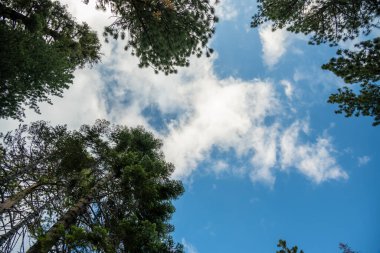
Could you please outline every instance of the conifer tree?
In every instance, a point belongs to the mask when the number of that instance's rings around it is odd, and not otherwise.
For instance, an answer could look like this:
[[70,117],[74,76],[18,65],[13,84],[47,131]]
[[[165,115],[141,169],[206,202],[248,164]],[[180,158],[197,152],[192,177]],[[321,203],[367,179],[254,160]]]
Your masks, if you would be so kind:
[[344,113],[346,117],[355,116],[370,116],[374,118],[373,125],[375,126],[380,124],[380,87],[379,83],[380,79],[380,37],[372,40],[362,42],[356,45],[358,51],[342,50],[337,51],[338,58],[332,58],[329,63],[323,65],[322,68],[331,71],[341,78],[343,78],[346,83],[352,85],[360,85],[360,92],[356,93],[351,89],[346,86],[342,88],[338,89],[338,93],[332,94],[329,98],[328,102],[338,104],[339,108],[335,113]]
[[76,67],[82,67],[86,64],[93,64],[98,62],[100,58],[99,52],[100,44],[95,32],[91,31],[88,25],[77,23],[60,3],[49,0],[27,1],[6,0],[0,2],[0,118],[10,118],[21,119],[24,115],[24,107],[27,106],[39,113],[38,102],[51,102],[50,96],[62,96],[63,91],[69,87],[73,79],[73,72]]
[[209,0],[129,0],[125,1],[117,0],[96,0],[98,8],[103,10],[110,9],[112,13],[116,16],[116,20],[110,25],[106,27],[104,33],[107,41],[109,37],[116,39],[120,38],[126,41],[125,50],[131,50],[132,54],[138,56],[140,61],[139,67],[153,67],[157,74],[160,70],[166,74],[177,72],[177,67],[189,66],[189,58],[192,54],[200,57],[205,52],[207,57],[214,51],[206,46],[215,31],[214,24],[218,19],[215,15],[214,7],[210,4]]
[[[78,131],[69,131],[64,127],[51,127],[43,122],[34,123],[30,128],[22,127],[21,134],[7,134],[8,142],[4,141],[1,167],[4,174],[11,175],[13,170],[8,164],[31,164],[30,169],[17,168],[18,171],[24,171],[24,175],[9,177],[17,184],[44,179],[42,188],[31,189],[24,186],[20,188],[29,190],[27,194],[21,194],[24,198],[1,214],[2,223],[22,208],[28,211],[7,229],[1,231],[0,250],[10,252],[12,239],[22,231],[30,237],[32,245],[26,252],[174,252],[183,252],[182,246],[174,243],[170,235],[174,228],[168,222],[174,210],[171,200],[175,199],[184,191],[181,182],[169,179],[174,167],[166,162],[160,150],[161,142],[141,128],[131,129],[119,126],[111,126],[107,121],[98,121],[92,126],[85,125]],[[21,163],[16,162],[18,155],[11,155],[16,146],[7,146],[11,143],[19,143],[19,149],[25,148],[25,153],[31,158]],[[24,191],[13,188],[7,183],[2,192],[13,192],[7,199],[14,199]],[[46,155],[41,161],[34,155],[37,151]],[[50,137],[55,136],[53,142],[44,143]],[[30,148],[31,143],[37,143],[36,149]]]
[[[12,118],[22,120],[26,106],[39,113],[39,102],[46,102],[51,103],[51,96],[62,96],[64,90],[72,84],[74,70],[87,64],[91,66],[100,61],[100,43],[96,34],[86,23],[80,24],[67,12],[66,7],[53,0],[38,0],[34,1],[18,0],[5,0],[0,2],[0,118]],[[120,38],[126,41],[125,49],[130,51],[140,59],[139,67],[152,67],[157,73],[160,71],[166,74],[177,72],[177,67],[189,66],[189,56],[194,55],[200,57],[204,52],[208,57],[214,51],[206,46],[215,30],[214,23],[218,21],[214,14],[214,7],[206,0],[95,0],[98,8],[103,10],[110,9],[116,20],[111,24],[105,24],[104,35],[107,41],[111,38],[116,39]]]
[[[258,12],[253,16],[251,26],[256,27],[268,21],[272,22],[272,30],[283,28],[295,33],[303,33],[310,36],[309,44],[327,43],[334,47],[340,42],[354,39],[361,35],[368,36],[372,31],[380,28],[380,0],[353,0],[347,1],[325,0],[258,0]],[[352,51],[346,49],[337,51],[338,57],[331,59],[329,63],[323,65],[322,68],[330,71],[343,78],[346,83],[354,87],[353,89],[347,86],[339,89],[337,93],[330,96],[328,102],[338,104],[339,109],[335,113],[345,113],[346,118],[354,115],[370,116],[374,118],[373,126],[380,124],[380,98],[379,77],[380,73],[379,58],[380,47],[378,37],[355,45],[356,49]],[[361,87],[357,90],[355,86]]]
[[[291,247],[293,248],[288,248],[287,243],[285,240],[281,240],[281,238],[276,246],[280,248],[281,249],[275,252],[278,253],[298,253],[298,247],[296,246]],[[304,251],[302,250],[300,250],[299,253],[304,253]]]

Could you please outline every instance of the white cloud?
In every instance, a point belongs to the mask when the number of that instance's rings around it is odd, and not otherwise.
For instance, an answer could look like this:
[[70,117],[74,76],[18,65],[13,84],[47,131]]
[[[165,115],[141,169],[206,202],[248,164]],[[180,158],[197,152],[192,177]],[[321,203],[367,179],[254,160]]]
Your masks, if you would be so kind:
[[368,156],[361,156],[363,157],[358,157],[358,165],[359,167],[364,166],[367,164],[368,164],[368,162],[372,159]]
[[[31,110],[26,110],[26,117],[23,123],[28,123],[39,120],[47,120],[54,125],[61,124],[67,124],[69,128],[77,128],[83,124],[92,124],[97,118],[107,118],[106,108],[105,105],[106,101],[101,95],[104,84],[101,79],[100,73],[94,69],[86,69],[84,70],[77,70],[75,73],[74,84],[67,90],[63,93],[63,98],[57,97],[52,98],[53,105],[45,103],[40,104],[40,108],[41,114],[37,114]],[[7,131],[15,129],[20,122],[13,120],[0,120],[0,129],[3,131]]]
[[182,238],[181,242],[184,247],[185,252],[190,253],[198,253],[197,249],[194,247],[196,246],[194,246],[188,242],[183,238]]
[[216,14],[219,19],[223,21],[233,20],[238,14],[236,7],[231,0],[222,0],[217,4],[216,5]]
[[194,107],[189,110],[193,112],[190,115],[179,119],[179,124],[171,127],[169,135],[164,139],[164,151],[168,159],[174,162],[177,166],[176,175],[181,177],[189,175],[199,162],[207,158],[213,146],[217,146],[222,149],[235,148],[239,153],[247,151],[248,143],[242,140],[252,129],[252,124],[262,124],[265,116],[274,112],[269,112],[271,105],[276,103],[272,95],[274,93],[271,85],[260,82],[246,83],[239,80],[230,79],[218,84],[216,80],[209,80],[209,82],[205,82],[203,86],[194,97]]
[[280,83],[283,87],[286,95],[290,100],[292,98],[294,90],[292,84],[287,80],[281,80]]
[[225,162],[222,160],[218,160],[220,161],[216,161],[213,167],[213,169],[215,172],[215,173],[219,174],[228,170],[229,169],[229,165]]
[[290,166],[294,167],[303,174],[310,178],[312,180],[317,183],[332,179],[348,179],[348,174],[341,169],[333,155],[335,151],[332,145],[329,137],[318,137],[315,143],[302,143],[299,137],[300,133],[308,133],[308,127],[307,123],[297,121],[284,131],[284,132],[281,138],[281,164],[282,169],[286,169]]
[[84,4],[83,1],[67,0],[60,0],[61,3],[67,6],[68,12],[74,16],[78,22],[85,22],[89,24],[91,28],[97,31],[100,37],[102,33],[105,26],[111,24],[114,18],[111,13],[109,9],[105,11],[100,10],[96,10],[96,1],[91,1],[90,0],[88,4]]
[[[233,152],[242,162],[236,165],[230,161],[219,158],[214,169],[216,173],[229,171],[235,175],[247,175],[254,181],[259,181],[274,185],[277,169],[295,169],[317,183],[332,179],[347,178],[347,174],[338,165],[334,157],[334,150],[330,139],[325,136],[313,141],[307,134],[307,124],[296,120],[293,124],[285,124],[282,115],[286,114],[284,104],[291,101],[282,101],[271,81],[253,80],[246,81],[231,77],[220,80],[213,72],[214,58],[192,58],[190,68],[180,69],[177,75],[166,76],[162,74],[155,75],[152,69],[138,69],[137,64],[138,60],[123,50],[123,42],[107,44],[102,66],[91,70],[80,70],[76,72],[75,84],[65,93],[63,98],[54,99],[54,105],[41,105],[42,116],[27,112],[27,122],[45,118],[55,124],[67,124],[74,129],[84,123],[91,123],[97,118],[106,118],[115,123],[131,126],[142,125],[161,137],[164,143],[163,150],[168,161],[173,162],[176,167],[175,177],[185,179],[192,175],[200,163],[212,158],[211,153],[214,148],[226,153]],[[280,31],[274,35],[269,31],[260,30],[260,35],[264,41],[264,56],[268,57],[268,65],[274,65],[285,51],[285,47],[287,35]],[[170,121],[163,121],[166,127],[165,131],[156,132],[143,112],[146,107],[155,107],[161,116],[173,115]],[[89,6],[84,6],[73,12],[77,15],[87,14],[90,26],[94,24],[101,33],[102,27],[97,19],[99,12]],[[290,82],[284,80],[280,82],[284,87],[286,96],[291,97],[292,90]],[[2,130],[16,126],[18,122],[2,120],[0,124]],[[299,137],[301,132],[306,133],[306,141]],[[269,52],[270,47],[275,51]]]
[[271,24],[267,23],[268,24],[261,25],[259,29],[259,34],[262,46],[263,56],[264,63],[270,68],[274,67],[280,60],[282,56],[286,53],[289,42],[289,33],[283,29],[272,31]]
[[263,181],[273,185],[275,179],[272,171],[277,161],[277,142],[278,130],[279,124],[275,124],[269,127],[263,126],[255,127],[251,133],[251,143],[254,154],[251,161],[254,167],[250,175],[253,181]]

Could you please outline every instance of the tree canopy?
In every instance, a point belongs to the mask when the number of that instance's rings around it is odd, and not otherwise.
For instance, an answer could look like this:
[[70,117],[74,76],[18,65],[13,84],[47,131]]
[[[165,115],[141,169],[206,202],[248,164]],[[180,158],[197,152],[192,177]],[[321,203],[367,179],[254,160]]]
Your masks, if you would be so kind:
[[[174,228],[168,221],[175,210],[171,201],[183,193],[182,183],[169,178],[175,167],[165,161],[160,149],[161,142],[141,128],[128,128],[120,126],[112,126],[106,121],[98,121],[93,126],[85,125],[78,131],[69,131],[63,126],[51,127],[45,122],[37,122],[29,126],[20,126],[15,132],[4,135],[2,147],[0,169],[2,183],[0,189],[1,196],[0,213],[1,222],[0,251],[37,252],[150,252],[155,253],[168,252],[183,252],[182,245],[174,243],[170,234]],[[31,248],[23,244],[23,235],[30,238]]]
[[[328,43],[332,46],[336,46],[341,41],[352,40],[362,35],[368,35],[375,29],[380,29],[380,0],[354,0],[346,1],[324,0],[258,0],[258,11],[252,18],[251,26],[256,27],[266,22],[271,21],[273,30],[284,28],[292,32],[311,35],[309,43],[313,44]],[[338,104],[339,108],[335,113],[345,113],[346,117],[363,115],[374,117],[373,125],[378,125],[380,121],[380,98],[379,77],[380,73],[379,60],[379,37],[356,44],[356,50],[337,50],[338,58],[332,58],[329,63],[323,65],[322,68],[330,71],[343,78],[346,83],[352,85],[358,84],[361,89],[351,88],[346,86],[338,90],[337,94],[331,94],[328,102]]]
[[215,30],[214,23],[218,20],[214,13],[214,7],[206,0],[129,0],[125,1],[115,0],[97,0],[97,7],[103,10],[110,9],[112,13],[116,16],[116,20],[110,25],[105,28],[104,36],[116,39],[120,38],[126,41],[125,50],[130,49],[132,54],[138,56],[140,61],[139,67],[153,67],[156,72],[161,71],[167,74],[177,72],[176,67],[189,66],[189,56],[194,55],[200,57],[205,50],[207,57],[214,51],[206,46],[208,42]]
[[100,60],[100,44],[95,32],[91,31],[88,25],[77,23],[60,3],[48,0],[30,1],[23,1],[8,0],[0,2],[0,111],[0,117],[20,119],[24,116],[24,106],[27,106],[39,113],[38,102],[51,102],[50,96],[62,96],[63,91],[69,87],[73,79],[73,72],[76,67],[82,67],[86,64],[94,64]]
[[[297,246],[293,246],[292,248],[289,248],[286,241],[280,239],[277,245],[278,249],[279,248],[281,249],[275,252],[278,253],[298,253],[298,248]],[[342,251],[342,253],[357,253],[357,252],[352,250],[348,245],[343,243],[339,243],[339,249],[343,250]],[[299,253],[304,253],[304,251],[300,249]]]
[[[296,246],[291,247],[293,248],[288,248],[287,243],[285,240],[281,240],[281,238],[276,246],[280,248],[281,249],[275,252],[278,253],[298,253],[298,247]],[[302,250],[300,250],[299,253],[304,253],[304,251]]]
[[[73,81],[73,72],[78,67],[83,67],[87,64],[92,65],[100,61],[100,44],[96,33],[85,23],[80,24],[67,12],[66,7],[56,1],[48,0],[29,1],[11,0],[4,0],[0,5],[0,118],[12,118],[21,120],[24,116],[25,105],[39,113],[38,103],[43,102],[51,103],[51,96],[62,96],[64,90],[68,88]],[[111,24],[105,24],[104,36],[108,39],[125,39],[126,43],[125,50],[130,49],[132,54],[137,56],[140,60],[139,67],[152,67],[157,73],[161,71],[166,74],[178,72],[176,67],[189,66],[189,56],[194,55],[200,57],[204,52],[208,57],[214,51],[206,46],[215,30],[214,23],[218,21],[214,14],[214,7],[206,0],[130,0],[126,1],[114,0],[96,0],[97,8],[103,10],[110,9],[116,20]]]
[[342,251],[342,253],[358,253],[357,251],[353,251],[347,244],[341,243],[339,245],[339,249],[343,250]]
[[273,29],[280,29],[285,28],[289,31],[297,33],[312,34],[309,43],[313,44],[328,43],[335,45],[342,40],[354,39],[361,33],[367,35],[375,28],[380,28],[380,21],[378,17],[380,14],[379,0],[351,0],[347,1],[325,0],[257,0],[258,4],[258,11],[252,18],[251,26],[256,27],[271,20]]
[[360,93],[358,94],[348,87],[339,88],[337,94],[332,94],[327,102],[331,103],[335,103],[339,105],[339,109],[335,112],[340,113],[344,113],[348,117],[353,115],[357,116],[361,115],[366,116],[372,116],[374,119],[373,125],[377,125],[380,124],[380,88],[379,84],[380,76],[380,38],[375,38],[375,39],[362,42],[356,45],[358,51],[342,50],[337,51],[338,58],[332,58],[329,63],[323,65],[322,68],[329,70],[336,74],[338,76],[343,78],[346,83],[351,84],[360,84]]

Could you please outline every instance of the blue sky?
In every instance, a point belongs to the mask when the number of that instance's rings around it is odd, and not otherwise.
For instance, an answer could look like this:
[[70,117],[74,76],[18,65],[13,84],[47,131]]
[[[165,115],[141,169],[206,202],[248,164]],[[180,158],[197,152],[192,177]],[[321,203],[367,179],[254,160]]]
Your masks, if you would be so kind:
[[[343,83],[329,72],[320,70],[320,66],[333,56],[336,48],[307,45],[307,37],[280,31],[273,33],[266,25],[254,30],[249,28],[250,18],[255,10],[253,1],[222,0],[217,10],[221,20],[211,44],[216,53],[210,58],[192,59],[190,68],[182,69],[175,76],[155,75],[152,69],[138,69],[136,59],[123,51],[123,42],[105,44],[103,48],[103,64],[91,69],[78,70],[72,87],[64,94],[64,98],[53,98],[54,106],[41,104],[41,115],[28,111],[26,122],[42,119],[76,128],[85,123],[92,124],[96,118],[106,118],[114,123],[132,126],[142,125],[163,139],[165,157],[177,167],[173,177],[183,180],[187,192],[175,203],[177,209],[172,221],[176,227],[174,236],[177,241],[182,242],[189,253],[227,252],[248,253],[275,252],[278,239],[286,239],[290,245],[297,245],[307,253],[340,252],[337,245],[342,241],[362,253],[380,253],[378,241],[380,237],[380,159],[377,145],[380,139],[379,129],[371,126],[371,118],[347,118],[333,113],[335,106],[326,103],[327,97]],[[77,1],[66,0],[73,15],[87,22],[101,33],[103,27],[110,22],[109,13],[102,13]],[[3,131],[14,129],[19,122],[1,120],[0,127]],[[340,46],[352,47],[353,41]]]

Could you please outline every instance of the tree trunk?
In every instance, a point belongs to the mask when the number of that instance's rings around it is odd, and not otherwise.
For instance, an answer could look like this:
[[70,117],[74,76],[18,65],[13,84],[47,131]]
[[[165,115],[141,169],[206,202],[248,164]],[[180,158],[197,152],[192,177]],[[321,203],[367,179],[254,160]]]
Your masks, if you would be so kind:
[[41,183],[36,183],[32,185],[18,193],[8,199],[3,203],[0,203],[0,215],[7,210],[12,208],[13,206],[19,202],[26,196],[31,193],[37,188],[43,184]]
[[59,195],[56,195],[42,206],[22,218],[22,221],[13,226],[6,232],[5,233],[6,230],[4,226],[1,232],[5,232],[4,234],[0,235],[0,252],[14,252],[15,247],[19,246],[19,238],[14,238],[13,236],[17,233],[19,233],[20,229],[25,226],[32,224],[33,219],[39,216],[46,207],[50,205],[51,202],[59,198]]
[[112,178],[113,174],[109,174],[101,179],[95,186],[91,188],[90,193],[86,196],[83,197],[62,216],[46,233],[43,237],[38,239],[37,242],[25,253],[48,253],[50,250],[57,242],[62,236],[62,229],[66,230],[67,229],[74,225],[78,217],[86,213],[88,207],[93,200],[95,194],[106,182]]
[[20,13],[19,13],[14,10],[10,8],[5,6],[4,4],[0,3],[0,15],[4,17],[12,20],[15,21],[19,20],[27,26],[30,22],[30,19],[24,15]]
[[[0,16],[7,18],[14,21],[21,21],[26,27],[26,28],[30,29],[31,24],[33,23],[31,19],[31,18],[28,17],[10,8],[5,6],[4,4],[0,3]],[[44,32],[54,38],[54,40],[56,40],[60,38],[61,36],[59,33],[46,27],[44,28]]]
[[56,243],[60,239],[62,235],[60,232],[62,228],[67,229],[71,226],[74,225],[78,217],[86,212],[87,208],[93,199],[94,198],[90,193],[89,195],[80,199],[77,204],[72,207],[52,226],[42,238],[38,239],[36,243],[26,252],[29,253],[41,253],[48,252]]
[[36,211],[36,212],[31,213],[20,222],[14,226],[8,231],[4,234],[0,235],[0,252],[2,252],[1,246],[9,239],[15,234],[19,231],[19,229],[28,224],[33,218],[38,216],[39,212]]

